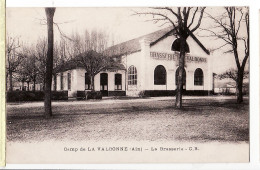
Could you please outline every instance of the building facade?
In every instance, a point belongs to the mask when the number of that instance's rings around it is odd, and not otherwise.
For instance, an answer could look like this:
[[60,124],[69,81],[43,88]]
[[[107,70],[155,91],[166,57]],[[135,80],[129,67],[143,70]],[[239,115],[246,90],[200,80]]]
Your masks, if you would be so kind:
[[[177,87],[177,80],[178,66],[180,43],[172,28],[166,28],[155,32],[108,48],[105,52],[108,56],[119,56],[121,61],[122,67],[115,68],[104,70],[97,74],[94,79],[94,90],[101,91],[104,96],[126,95],[131,96],[136,96],[143,94],[150,96],[159,96],[174,95]],[[185,78],[183,83],[184,87],[184,94],[207,95],[213,91],[213,77],[210,53],[195,36],[191,33],[187,40],[186,47],[185,70],[184,74]],[[65,70],[58,72],[53,84],[53,90],[68,90],[70,96],[74,96],[76,91],[90,90],[90,81],[83,67],[75,66]]]

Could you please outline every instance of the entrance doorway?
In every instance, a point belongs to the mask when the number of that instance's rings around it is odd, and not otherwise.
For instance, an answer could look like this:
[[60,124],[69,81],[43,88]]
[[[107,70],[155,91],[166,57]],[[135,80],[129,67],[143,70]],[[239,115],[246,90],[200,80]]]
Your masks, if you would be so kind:
[[108,96],[108,74],[106,73],[101,73],[100,76],[100,90],[102,94],[102,96]]

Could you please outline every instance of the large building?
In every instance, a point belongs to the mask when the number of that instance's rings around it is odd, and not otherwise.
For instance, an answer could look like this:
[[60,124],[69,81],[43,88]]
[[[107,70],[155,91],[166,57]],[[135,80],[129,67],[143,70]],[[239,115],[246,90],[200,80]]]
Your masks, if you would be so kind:
[[[96,75],[94,79],[94,90],[101,91],[104,96],[126,95],[133,96],[137,96],[141,93],[149,96],[168,95],[174,95],[177,85],[176,76],[178,72],[178,63],[180,46],[180,42],[172,28],[169,27],[135,39],[130,40],[108,48],[105,52],[108,56],[120,56],[121,64],[115,67],[105,69]],[[184,85],[184,94],[207,95],[213,91],[213,76],[211,62],[211,57],[209,52],[197,38],[191,33],[187,40],[186,47],[185,72]],[[57,71],[57,75],[54,79],[53,88],[55,90],[68,90],[69,96],[75,96],[76,92],[79,91],[90,90],[90,81],[84,69],[81,65],[74,62],[67,62]]]

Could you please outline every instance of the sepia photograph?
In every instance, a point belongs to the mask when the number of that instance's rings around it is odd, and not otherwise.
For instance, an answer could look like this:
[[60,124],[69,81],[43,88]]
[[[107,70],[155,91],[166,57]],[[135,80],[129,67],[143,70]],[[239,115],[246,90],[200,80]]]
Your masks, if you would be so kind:
[[218,162],[249,163],[249,20],[249,6],[213,7],[165,7],[48,7],[6,8],[6,61],[5,65],[6,107],[6,163],[66,163],[207,163]]

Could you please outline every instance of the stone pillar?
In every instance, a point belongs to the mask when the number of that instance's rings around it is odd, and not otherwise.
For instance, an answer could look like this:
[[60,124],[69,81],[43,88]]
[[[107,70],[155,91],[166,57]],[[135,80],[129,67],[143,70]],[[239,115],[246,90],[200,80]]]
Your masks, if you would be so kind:
[[213,73],[212,68],[213,64],[212,61],[213,63],[212,59],[213,60],[211,55],[210,54],[207,58],[208,70],[207,76],[208,78],[208,79],[207,83],[208,81],[208,86],[206,87],[209,92],[213,90],[214,90],[213,87],[213,82],[214,84],[213,79]]
[[146,85],[148,88],[150,82],[149,77],[152,74],[149,67],[150,59],[149,61],[150,53],[150,45],[151,41],[147,39],[143,39],[139,41],[141,48],[140,64],[139,70],[137,70],[138,76],[138,81],[139,85],[138,86],[138,90],[146,90]]

